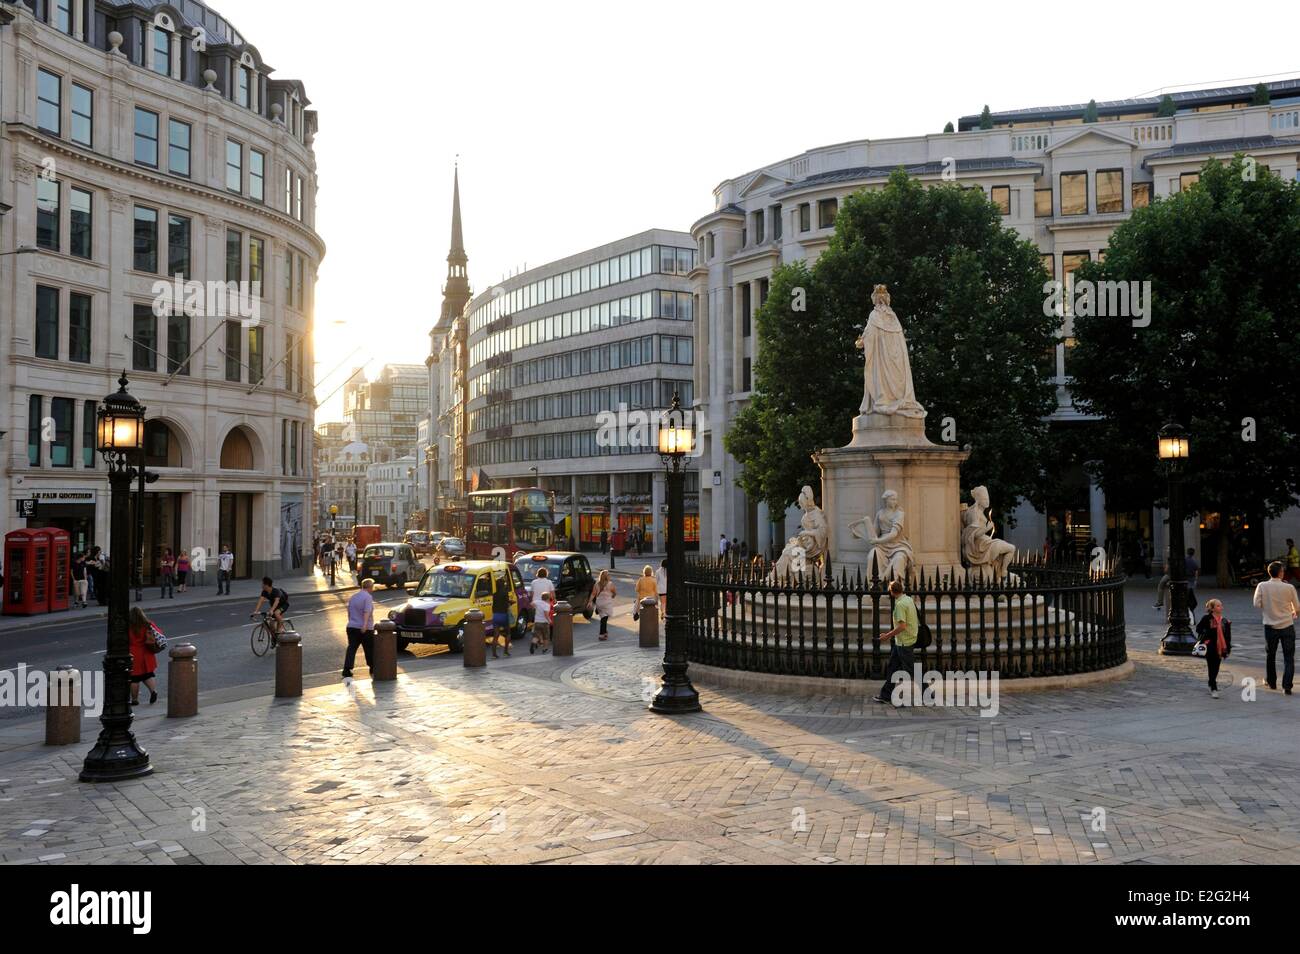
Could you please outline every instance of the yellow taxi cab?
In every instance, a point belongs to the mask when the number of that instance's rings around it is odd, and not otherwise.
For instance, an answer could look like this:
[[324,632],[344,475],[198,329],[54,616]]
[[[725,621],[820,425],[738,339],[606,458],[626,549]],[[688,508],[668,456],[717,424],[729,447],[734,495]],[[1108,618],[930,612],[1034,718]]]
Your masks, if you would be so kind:
[[461,652],[466,613],[477,608],[483,615],[486,634],[493,634],[493,594],[500,587],[506,587],[509,597],[509,638],[518,639],[525,635],[527,628],[526,613],[520,610],[526,599],[526,591],[518,570],[506,561],[468,560],[438,565],[426,570],[412,597],[389,613],[388,618],[397,625],[398,649],[404,649],[411,643],[447,645],[452,652]]

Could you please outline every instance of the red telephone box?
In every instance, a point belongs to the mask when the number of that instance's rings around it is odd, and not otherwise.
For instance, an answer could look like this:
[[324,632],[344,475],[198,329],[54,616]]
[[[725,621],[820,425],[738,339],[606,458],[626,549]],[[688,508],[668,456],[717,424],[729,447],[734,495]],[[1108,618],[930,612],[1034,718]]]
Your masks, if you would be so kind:
[[3,615],[35,615],[49,612],[51,587],[51,554],[52,531],[45,529],[23,529],[9,532],[5,538]]
[[626,552],[626,544],[627,532],[623,529],[615,529],[610,536],[610,546],[612,553],[616,556],[624,556]]
[[50,534],[50,578],[48,611],[53,612],[70,610],[70,585],[71,538],[69,532],[55,528],[51,528],[46,531]]

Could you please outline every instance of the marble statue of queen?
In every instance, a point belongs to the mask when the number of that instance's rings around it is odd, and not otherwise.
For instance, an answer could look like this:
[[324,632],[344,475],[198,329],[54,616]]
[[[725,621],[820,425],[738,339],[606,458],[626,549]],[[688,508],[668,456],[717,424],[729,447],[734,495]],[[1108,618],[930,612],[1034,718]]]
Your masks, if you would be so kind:
[[900,321],[890,306],[890,298],[886,284],[877,284],[872,295],[874,307],[861,337],[854,344],[865,353],[864,393],[860,414],[898,415],[914,418],[925,418],[926,412],[916,399],[906,340]]

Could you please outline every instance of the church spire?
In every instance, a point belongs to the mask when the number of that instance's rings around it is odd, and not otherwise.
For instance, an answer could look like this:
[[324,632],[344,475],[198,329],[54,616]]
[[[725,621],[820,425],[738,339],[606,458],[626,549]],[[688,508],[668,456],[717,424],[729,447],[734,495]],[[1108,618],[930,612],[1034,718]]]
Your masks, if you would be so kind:
[[[467,264],[467,256],[464,249],[462,227],[459,190],[458,169],[458,164],[454,173],[454,185],[450,248],[447,261],[453,268],[449,270],[448,277],[462,277],[466,274],[463,267]],[[462,270],[458,274],[453,266],[461,266]]]

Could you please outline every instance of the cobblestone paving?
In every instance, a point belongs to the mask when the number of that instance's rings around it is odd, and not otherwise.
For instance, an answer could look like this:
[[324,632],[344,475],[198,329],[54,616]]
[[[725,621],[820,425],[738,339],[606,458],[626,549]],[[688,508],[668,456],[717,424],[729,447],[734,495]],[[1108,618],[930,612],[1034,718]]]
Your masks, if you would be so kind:
[[137,726],[158,771],[149,779],[109,786],[81,786],[75,779],[89,742],[58,751],[34,745],[39,725],[0,737],[0,862],[9,863],[852,863],[1274,863],[1291,861],[1300,845],[1300,747],[1294,739],[1300,701],[1261,689],[1255,701],[1243,701],[1241,686],[1254,663],[1225,667],[1222,700],[1209,699],[1202,662],[1156,657],[1157,628],[1134,627],[1130,642],[1137,671],[1128,679],[1083,689],[1001,694],[999,715],[983,719],[975,709],[894,709],[849,696],[801,697],[701,687],[706,712],[673,720],[646,712],[642,696],[658,672],[658,656],[625,640],[570,660],[526,656],[473,673],[451,664],[377,688],[366,682],[311,691],[300,701],[249,700],[206,708],[196,720],[141,719]]

